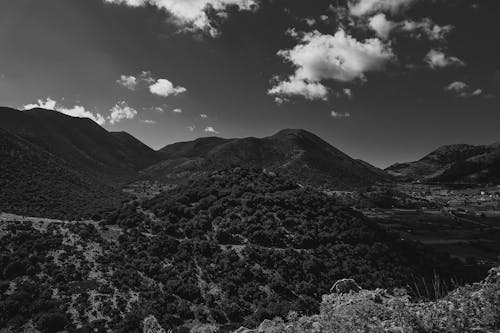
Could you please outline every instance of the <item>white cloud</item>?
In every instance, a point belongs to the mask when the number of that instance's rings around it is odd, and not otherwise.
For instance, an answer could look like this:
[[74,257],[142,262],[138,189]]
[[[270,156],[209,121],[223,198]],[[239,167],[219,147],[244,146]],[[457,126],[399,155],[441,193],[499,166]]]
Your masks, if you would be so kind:
[[132,119],[137,115],[137,111],[133,108],[127,105],[128,104],[124,101],[120,101],[122,102],[119,102],[114,106],[110,109],[111,114],[108,118],[111,124],[113,125],[119,122],[124,119]]
[[187,91],[187,89],[183,87],[179,86],[174,86],[173,83],[166,79],[158,79],[157,81],[149,86],[149,89],[152,94],[159,95],[157,96],[167,97],[171,95],[178,95]]
[[446,86],[445,89],[446,91],[458,93],[462,92],[469,88],[469,85],[463,82],[459,81],[455,81]]
[[456,81],[451,83],[444,88],[444,90],[453,94],[458,97],[474,97],[482,95],[483,93],[482,89],[475,89],[471,88],[468,84],[461,81]]
[[165,10],[172,14],[173,18],[173,22],[182,27],[186,27],[190,30],[195,30],[209,32],[213,37],[219,33],[210,21],[206,13],[206,9],[210,7],[218,13],[220,17],[223,17],[228,6],[235,6],[240,10],[250,10],[257,5],[255,0],[105,0],[105,2],[112,3],[125,4],[134,7],[142,6],[148,4],[152,5]]
[[433,69],[453,66],[456,67],[465,66],[465,63],[457,57],[448,56],[441,51],[431,49],[425,57],[425,62]]
[[295,66],[295,73],[286,80],[277,83],[267,92],[271,95],[278,96],[287,96],[300,95],[310,99],[327,99],[328,90],[321,82],[325,80],[334,80],[342,82],[348,82],[356,80],[366,80],[365,72],[384,70],[387,63],[395,56],[390,47],[377,38],[372,38],[361,42],[347,34],[342,30],[338,30],[335,35],[324,35],[317,31],[303,34],[298,45],[289,50],[281,50],[278,54]]
[[450,25],[442,26],[435,24],[430,18],[425,18],[420,21],[413,21],[407,20],[402,23],[401,28],[404,31],[410,32],[418,38],[420,38],[424,35],[431,40],[435,40],[437,41],[444,40],[447,34],[452,31],[454,27]]
[[156,124],[156,121],[147,119],[148,120],[142,120],[142,122],[149,125]]
[[214,134],[219,134],[219,132],[215,130],[212,126],[207,126],[204,130],[204,132]]
[[350,0],[348,5],[351,14],[355,16],[362,16],[372,14],[378,12],[390,12],[395,14],[402,10],[407,8],[418,0]]
[[[304,79],[299,78],[296,76],[290,76],[288,80],[279,82],[274,86],[268,90],[268,94],[275,96],[302,96],[309,100],[326,100],[328,96],[328,90],[325,86],[320,83],[316,82],[310,82]],[[286,101],[285,99],[278,97],[275,98],[276,103],[281,104]]]
[[182,113],[182,109],[178,108],[174,109],[173,108],[172,112],[177,113]]
[[40,108],[57,111],[61,113],[65,114],[69,116],[83,118],[88,118],[101,125],[105,125],[105,118],[101,114],[97,113],[93,113],[87,110],[83,106],[77,105],[70,108],[60,105],[54,100],[49,97],[47,97],[45,101],[41,99],[37,101],[37,104],[29,104],[24,106],[24,109],[27,110],[35,108]]
[[192,125],[191,125],[187,127],[190,132],[194,132],[194,131],[196,128],[196,126]]
[[120,85],[125,87],[130,90],[135,90],[137,86],[138,82],[137,78],[134,76],[121,75],[119,80],[115,81]]
[[338,112],[334,111],[331,111],[331,116],[334,118],[348,118],[352,115],[351,114],[347,112],[343,113]]
[[208,118],[208,115],[204,114],[200,114],[200,116],[203,120],[204,119]]
[[371,28],[376,32],[378,36],[384,39],[388,38],[392,30],[397,27],[397,23],[387,20],[386,15],[382,13],[380,13],[370,18],[368,23]]
[[351,89],[349,88],[345,88],[343,89],[342,90],[342,91],[346,97],[347,96],[350,100],[351,99],[355,96],[354,95]]

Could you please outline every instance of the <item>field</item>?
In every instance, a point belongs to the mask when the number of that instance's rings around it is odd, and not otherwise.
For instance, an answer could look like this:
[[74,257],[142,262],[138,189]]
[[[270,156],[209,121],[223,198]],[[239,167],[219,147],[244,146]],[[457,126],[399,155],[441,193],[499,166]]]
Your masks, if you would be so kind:
[[361,210],[364,214],[381,225],[391,230],[399,232],[403,238],[419,241],[441,251],[447,252],[456,257],[466,262],[476,262],[491,266],[500,265],[500,187],[483,187],[461,188],[431,185],[413,184],[398,184],[395,189],[417,199],[427,200],[433,208],[422,207],[417,209],[400,209],[396,208],[384,209],[375,208]]

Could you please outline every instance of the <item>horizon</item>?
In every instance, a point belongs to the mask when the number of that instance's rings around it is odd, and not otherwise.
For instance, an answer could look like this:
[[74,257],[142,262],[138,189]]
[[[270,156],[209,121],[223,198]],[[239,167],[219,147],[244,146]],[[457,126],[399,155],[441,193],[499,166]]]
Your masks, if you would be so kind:
[[500,3],[485,0],[444,2],[413,0],[384,1],[322,0],[305,4],[303,0],[198,0],[193,2],[134,0],[52,0],[48,1],[21,0],[0,5],[0,47],[4,50],[0,55],[0,103],[20,110],[35,107],[54,109],[66,114],[90,118],[110,131],[125,131],[156,150],[166,145],[207,136],[231,138],[264,137],[285,128],[298,128],[308,130],[347,154],[383,169],[393,164],[418,160],[440,146],[454,144],[484,145],[498,142],[500,75],[500,47],[491,40],[491,32],[500,31],[500,24],[496,18],[500,10]]

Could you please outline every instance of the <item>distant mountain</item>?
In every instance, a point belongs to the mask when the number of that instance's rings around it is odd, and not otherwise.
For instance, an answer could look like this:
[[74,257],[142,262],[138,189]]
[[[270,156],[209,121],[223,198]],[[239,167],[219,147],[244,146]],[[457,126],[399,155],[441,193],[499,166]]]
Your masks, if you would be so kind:
[[260,138],[225,139],[214,137],[202,138],[189,142],[177,143],[164,147],[159,151],[165,155],[165,160],[148,168],[142,172],[143,177],[173,181],[202,175],[209,171],[235,166],[239,166],[263,168],[287,176],[292,177],[301,184],[325,187],[350,188],[369,185],[379,181],[386,181],[390,178],[382,171],[364,162],[353,159],[312,133],[304,130],[285,129],[270,137]]
[[0,128],[18,136],[60,158],[79,170],[98,175],[106,175],[113,178],[127,176],[133,174],[139,170],[160,160],[162,156],[127,133],[110,133],[88,118],[79,118],[68,116],[58,112],[44,109],[34,109],[27,111],[19,111],[14,109],[2,107],[0,111]]
[[500,183],[500,144],[496,143],[491,145],[482,145],[476,146],[464,144],[450,145],[441,147],[417,161],[406,163],[400,163],[393,165],[386,169],[389,174],[403,180],[415,181],[416,180],[436,182],[465,183]]
[[70,164],[45,150],[16,135],[0,129],[0,211],[23,215],[44,217],[63,218],[89,217],[118,206],[126,197],[120,190],[105,184],[96,178],[74,169]]
[[122,183],[135,178],[139,170],[160,160],[162,156],[127,133],[110,133],[90,119],[71,117],[55,111],[40,109],[23,111],[2,107],[0,111],[0,211],[43,217],[70,218],[89,217],[118,206],[126,197],[120,188]]

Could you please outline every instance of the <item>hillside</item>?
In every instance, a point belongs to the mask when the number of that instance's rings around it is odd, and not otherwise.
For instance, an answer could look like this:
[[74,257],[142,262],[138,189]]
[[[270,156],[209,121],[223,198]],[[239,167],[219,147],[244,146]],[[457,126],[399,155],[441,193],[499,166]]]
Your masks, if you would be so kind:
[[161,156],[151,149],[133,137],[125,133],[110,133],[90,119],[73,117],[55,111],[40,109],[34,109],[26,111],[20,111],[10,108],[0,107],[0,128],[12,133],[36,146],[49,152],[55,156],[71,165],[76,169],[97,175],[115,179],[122,177],[128,177],[134,174],[139,170],[160,160]]
[[413,181],[417,180],[433,182],[466,183],[500,183],[500,145],[496,144],[480,146],[476,146],[461,144],[441,147],[427,155],[418,161],[406,163],[400,163],[393,165],[386,169],[389,174],[402,180],[408,180]]
[[[402,289],[397,293],[381,289],[352,291],[348,293],[340,293],[336,290],[331,290],[331,294],[323,295],[320,314],[312,316],[301,316],[296,313],[291,313],[285,318],[278,318],[262,322],[256,330],[241,328],[234,333],[300,333],[333,332],[340,333],[363,332],[369,333],[386,332],[498,332],[500,328],[500,268],[493,268],[482,282],[459,288],[435,301],[422,302],[412,300]],[[145,319],[145,323],[154,322],[156,318],[150,317]],[[153,331],[144,331],[148,333]]]
[[101,212],[117,207],[125,197],[119,189],[104,184],[94,177],[74,169],[71,165],[32,143],[15,135],[0,129],[0,211],[32,216],[68,218],[97,216]]
[[292,177],[303,185],[310,185],[318,187],[346,189],[365,186],[382,181],[388,181],[390,177],[383,172],[363,162],[353,159],[310,132],[303,130],[289,130],[283,130],[272,136],[263,138],[224,139],[218,138],[202,138],[191,142],[179,143],[167,146],[160,150],[167,159],[147,169],[143,173],[144,178],[174,181],[200,176],[208,172],[234,166],[256,167],[279,173],[280,175]]
[[430,252],[418,244],[401,241],[398,236],[388,233],[355,211],[336,205],[332,199],[316,191],[298,186],[292,182],[262,171],[238,168],[212,173],[185,186],[180,186],[142,203],[127,204],[102,223],[67,223],[63,221],[17,222],[6,219],[0,224],[0,239],[1,293],[0,308],[6,309],[0,317],[0,327],[19,327],[31,323],[42,330],[55,323],[61,327],[105,328],[115,332],[139,332],[145,316],[154,315],[165,329],[201,326],[220,327],[221,331],[241,326],[255,327],[263,320],[283,316],[292,311],[308,314],[318,313],[320,295],[327,293],[333,281],[351,276],[368,288],[390,288],[410,285],[423,287],[421,281],[431,281],[436,271],[444,282],[455,276],[467,281],[481,271],[476,268],[466,269],[459,261]]

